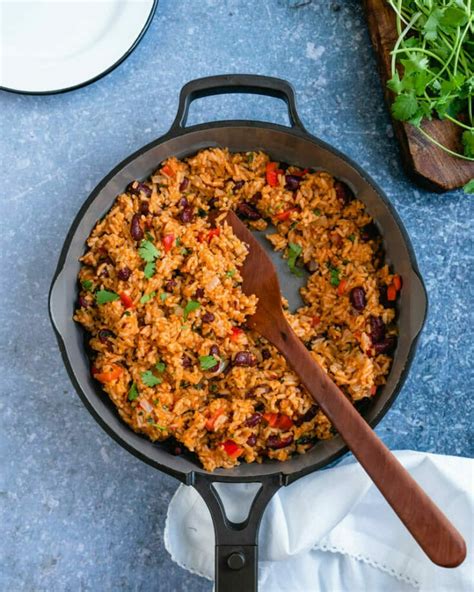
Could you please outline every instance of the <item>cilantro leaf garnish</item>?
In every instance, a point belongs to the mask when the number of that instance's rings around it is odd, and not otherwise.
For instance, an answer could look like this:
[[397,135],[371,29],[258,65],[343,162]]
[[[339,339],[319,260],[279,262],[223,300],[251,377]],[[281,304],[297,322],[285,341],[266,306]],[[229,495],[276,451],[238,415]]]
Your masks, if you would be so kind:
[[234,269],[230,270],[226,272],[226,276],[231,278],[235,275],[236,271],[237,270]]
[[338,268],[331,267],[330,270],[330,284],[335,287],[339,286],[340,282],[340,272]]
[[97,304],[101,305],[106,303],[115,301],[119,299],[119,295],[114,292],[102,289],[97,292],[96,293],[96,300]]
[[162,383],[163,379],[159,377],[157,377],[152,373],[153,372],[149,370],[141,373],[141,377],[142,381],[146,386],[151,387],[155,386]]
[[302,251],[302,247],[300,245],[290,242],[288,244],[288,266],[291,272],[296,275],[300,277],[302,276],[302,271],[296,267],[296,262]]
[[129,390],[128,395],[128,400],[131,401],[136,400],[138,397],[139,393],[136,385],[135,382],[133,382]]
[[154,275],[156,270],[155,267],[155,262],[153,261],[149,261],[151,262],[146,263],[144,270],[144,274],[149,280]]
[[398,95],[392,105],[392,113],[395,118],[396,119],[404,121],[409,119],[414,116],[418,108],[418,102],[414,94],[415,93],[404,93]]
[[464,192],[468,194],[474,194],[474,179],[473,177],[464,187]]
[[169,294],[164,292],[160,294],[160,300],[163,302],[168,298]]
[[141,258],[147,262],[153,262],[155,259],[160,257],[160,252],[150,240],[142,240],[138,252]]
[[199,360],[200,366],[202,370],[208,370],[213,368],[217,365],[219,361],[212,355],[207,355],[203,356],[199,356]]
[[81,282],[82,287],[87,291],[92,292],[93,292],[93,281],[91,280],[85,280]]
[[354,235],[353,233],[349,235],[348,238],[351,242],[354,242],[356,238],[355,233]]
[[200,303],[196,301],[190,300],[186,305],[184,309],[183,315],[183,319],[186,321],[190,312],[192,312],[200,308]]
[[159,373],[163,373],[164,372],[166,368],[166,364],[165,363],[160,361],[155,364],[155,368]]
[[155,296],[156,296],[156,292],[154,291],[152,291],[152,292],[148,294],[144,294],[140,299],[140,303],[143,304],[147,303],[149,301]]

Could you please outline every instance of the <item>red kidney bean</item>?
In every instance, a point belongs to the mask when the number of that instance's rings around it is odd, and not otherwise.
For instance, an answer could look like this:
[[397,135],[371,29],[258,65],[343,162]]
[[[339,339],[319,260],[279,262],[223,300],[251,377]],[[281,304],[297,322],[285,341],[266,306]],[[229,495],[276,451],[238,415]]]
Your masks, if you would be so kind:
[[152,189],[145,184],[144,184],[137,181],[134,181],[127,186],[127,191],[135,195],[139,196],[141,192],[145,194],[146,196],[150,197],[152,193]]
[[147,215],[149,212],[149,202],[145,201],[142,201],[140,205],[140,213],[144,215]]
[[246,367],[255,365],[255,359],[253,355],[248,351],[241,351],[236,354],[232,363],[236,366]]
[[104,344],[108,342],[108,339],[115,336],[113,332],[107,329],[101,329],[98,333],[98,337],[100,341],[100,342]]
[[365,290],[361,287],[354,287],[350,292],[350,300],[352,305],[357,311],[361,311],[365,308],[366,304],[366,297]]
[[381,317],[376,317],[371,315],[369,319],[371,331],[370,335],[372,343],[373,344],[379,343],[383,341],[385,337],[386,328],[384,323]]
[[269,350],[267,348],[263,348],[261,352],[262,358],[264,360],[270,359],[271,358],[271,354]]
[[301,181],[301,177],[296,176],[292,175],[286,175],[285,178],[286,183],[285,185],[285,189],[294,192],[298,190]]
[[138,241],[142,240],[144,236],[144,232],[141,226],[140,221],[141,223],[141,218],[140,214],[134,214],[132,218],[131,225],[131,234],[132,238],[136,241]]
[[188,356],[184,354],[182,357],[182,365],[184,368],[188,368],[192,367],[192,360]]
[[392,352],[395,349],[397,341],[395,336],[387,336],[381,341],[374,344],[375,355],[384,354]]
[[118,270],[117,275],[119,280],[126,281],[129,279],[132,272],[127,266],[124,267]]
[[210,355],[215,356],[219,356],[220,352],[219,347],[216,345],[212,345],[210,349]]
[[189,203],[186,197],[181,197],[177,204],[180,207],[184,208],[189,206]]
[[213,197],[209,200],[208,204],[211,209],[216,207],[217,199]]
[[237,191],[243,187],[244,183],[244,181],[242,180],[235,182],[233,189],[234,192]]
[[295,425],[299,427],[300,426],[305,422],[311,421],[316,415],[318,411],[319,407],[316,405],[312,405],[305,413],[294,421]]
[[254,413],[248,418],[247,418],[245,422],[245,426],[249,427],[253,427],[260,423],[262,419],[262,415],[259,413]]
[[374,222],[371,222],[361,228],[361,240],[366,242],[370,240],[372,240],[378,237],[379,235],[379,231],[377,227]]
[[169,279],[171,280],[166,281],[164,285],[164,288],[166,292],[172,292],[176,286],[177,284],[177,282],[173,279]]
[[179,192],[180,190],[182,192],[186,190],[189,184],[189,179],[185,177],[180,184],[179,188]]
[[342,205],[347,205],[354,197],[352,192],[350,188],[346,184],[339,181],[336,181],[334,185],[337,199],[341,202]]
[[194,211],[192,207],[191,206],[187,206],[182,209],[180,216],[181,221],[186,224],[186,223],[190,223],[193,221],[194,215]]
[[310,260],[309,262],[305,264],[306,269],[311,273],[315,272],[318,268],[319,267],[318,263],[314,260]]
[[256,435],[253,434],[248,437],[247,442],[246,442],[248,446],[253,447],[256,445],[257,439]]
[[271,449],[281,449],[291,445],[295,437],[291,434],[285,438],[281,438],[277,435],[273,435],[269,436],[266,442],[267,447]]
[[197,288],[195,292],[195,297],[198,298],[202,298],[204,295],[204,289],[200,287],[201,288]]
[[253,205],[247,202],[240,202],[236,209],[237,214],[244,218],[255,221],[261,219],[261,215],[255,208]]
[[205,312],[202,316],[201,319],[203,323],[210,323],[214,321],[215,320],[215,316],[213,313],[209,312]]
[[87,308],[92,305],[91,304],[83,295],[79,296],[78,303],[81,308]]
[[253,205],[257,205],[260,200],[261,200],[262,196],[261,192],[256,192],[253,196],[249,201],[249,203]]

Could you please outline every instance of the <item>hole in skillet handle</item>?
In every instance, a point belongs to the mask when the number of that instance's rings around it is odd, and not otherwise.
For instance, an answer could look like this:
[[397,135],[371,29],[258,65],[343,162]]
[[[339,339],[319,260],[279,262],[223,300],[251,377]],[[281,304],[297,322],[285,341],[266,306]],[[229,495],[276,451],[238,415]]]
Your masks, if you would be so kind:
[[194,80],[188,83],[182,88],[179,99],[177,114],[169,133],[175,134],[183,131],[186,126],[191,103],[197,99],[216,95],[240,93],[245,94],[254,94],[277,98],[282,100],[287,104],[289,121],[292,128],[298,129],[302,132],[307,133],[301,121],[297,112],[295,94],[293,88],[287,81],[277,78],[256,75],[240,74],[231,74],[203,78]]

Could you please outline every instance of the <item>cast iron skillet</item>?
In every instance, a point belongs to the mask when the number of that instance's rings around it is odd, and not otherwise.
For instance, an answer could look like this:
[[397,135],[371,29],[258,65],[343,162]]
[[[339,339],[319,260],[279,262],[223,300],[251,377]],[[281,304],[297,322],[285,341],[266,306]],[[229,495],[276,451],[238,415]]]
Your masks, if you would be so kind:
[[[131,180],[147,178],[161,162],[172,155],[182,158],[210,146],[228,147],[232,151],[248,151],[260,149],[270,154],[272,159],[310,168],[322,168],[349,185],[376,221],[383,238],[388,261],[404,279],[399,306],[399,338],[394,360],[387,383],[376,397],[368,402],[362,413],[372,427],[382,419],[403,385],[413,358],[418,335],[423,326],[427,310],[427,296],[409,239],[398,216],[381,190],[368,175],[346,156],[306,131],[297,113],[293,89],[287,82],[274,78],[251,75],[224,75],[195,80],[185,85],[181,91],[177,115],[168,133],[139,150],[121,163],[96,187],[78,213],[65,240],[49,295],[49,310],[63,359],[71,379],[84,404],[102,427],[122,446],[142,460],[198,490],[208,506],[213,520],[216,538],[216,588],[217,592],[250,591],[257,589],[257,537],[262,514],[269,500],[278,489],[313,471],[323,467],[347,451],[340,436],[317,443],[312,450],[282,463],[269,461],[262,464],[243,464],[233,469],[220,469],[210,473],[204,470],[191,455],[173,456],[164,444],[155,444],[132,431],[119,417],[113,405],[103,393],[99,384],[91,378],[90,363],[86,354],[84,331],[72,319],[77,298],[77,274],[79,270],[79,258],[84,252],[86,240],[97,220],[108,211],[117,195],[122,192]],[[287,105],[291,127],[253,121],[224,121],[185,127],[190,103],[197,98],[224,93],[249,93],[281,98]],[[214,482],[256,482],[261,484],[246,520],[237,524],[228,520],[221,501],[214,486]]]

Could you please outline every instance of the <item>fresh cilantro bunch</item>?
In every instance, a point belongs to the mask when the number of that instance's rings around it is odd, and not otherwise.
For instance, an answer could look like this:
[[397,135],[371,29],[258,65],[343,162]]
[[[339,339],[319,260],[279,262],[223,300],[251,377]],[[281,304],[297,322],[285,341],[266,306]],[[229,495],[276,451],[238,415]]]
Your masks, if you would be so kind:
[[[392,105],[392,113],[395,119],[411,122],[431,141],[450,154],[465,159],[474,161],[474,121],[473,117],[474,75],[474,0],[386,0],[396,13],[398,38],[392,53],[391,71],[392,77],[387,86],[397,95]],[[424,118],[430,119],[434,116],[449,120],[463,128],[462,138],[463,154],[455,152],[442,145],[420,127]]]

